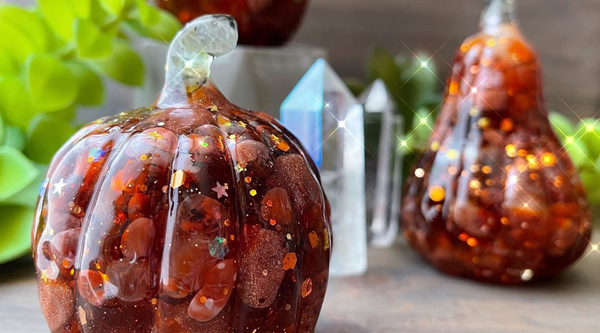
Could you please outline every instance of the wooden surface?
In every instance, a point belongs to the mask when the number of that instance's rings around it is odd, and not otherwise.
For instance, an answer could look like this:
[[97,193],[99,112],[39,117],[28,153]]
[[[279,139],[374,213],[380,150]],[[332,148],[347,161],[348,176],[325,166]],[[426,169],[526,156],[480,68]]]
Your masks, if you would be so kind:
[[[350,278],[332,278],[318,328],[316,333],[335,333],[462,332],[519,333],[524,332],[547,333],[560,332],[579,333],[598,332],[600,328],[600,252],[593,252],[573,269],[556,280],[525,287],[507,287],[488,285],[451,277],[439,273],[419,259],[401,240],[394,248],[386,250],[370,250],[369,269],[365,276]],[[37,333],[48,332],[38,304],[35,280],[30,260],[26,259],[12,264],[0,266],[0,333]],[[596,232],[595,239],[600,239],[600,232]]]

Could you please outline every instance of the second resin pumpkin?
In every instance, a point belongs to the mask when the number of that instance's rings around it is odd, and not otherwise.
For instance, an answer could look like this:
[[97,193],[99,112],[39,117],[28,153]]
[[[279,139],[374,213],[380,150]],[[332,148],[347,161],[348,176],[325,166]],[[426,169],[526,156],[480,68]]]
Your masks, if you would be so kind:
[[186,23],[201,15],[210,14],[227,14],[233,16],[239,25],[240,39],[241,44],[264,46],[275,46],[284,44],[298,28],[309,0],[156,0],[159,6],[171,12],[178,17],[181,22]]
[[588,244],[591,231],[590,213],[582,185],[568,156],[552,131],[544,105],[540,68],[535,51],[517,30],[513,0],[493,0],[484,17],[482,32],[466,40],[457,55],[449,82],[449,89],[427,151],[409,180],[402,210],[405,236],[415,249],[438,268],[448,273],[490,282],[514,284],[556,275],[580,256]]
[[33,251],[39,278],[38,285],[42,309],[52,332],[192,332],[215,333],[264,331],[313,332],[326,291],[331,242],[328,207],[315,167],[296,139],[276,121],[267,115],[244,110],[230,104],[208,80],[212,58],[233,50],[237,40],[236,24],[230,16],[207,16],[191,22],[174,40],[169,53],[167,83],[156,106],[102,119],[85,127],[63,147],[53,160],[42,192],[33,233]]

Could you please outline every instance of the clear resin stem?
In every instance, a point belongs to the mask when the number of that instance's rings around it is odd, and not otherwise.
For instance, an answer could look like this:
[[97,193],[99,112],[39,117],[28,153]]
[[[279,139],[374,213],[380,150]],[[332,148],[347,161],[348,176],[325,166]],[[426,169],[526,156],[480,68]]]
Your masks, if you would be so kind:
[[164,108],[183,107],[188,106],[188,100],[190,93],[209,82],[211,63],[217,57],[229,53],[236,47],[238,39],[237,24],[231,16],[225,15],[210,15],[201,17],[187,24],[185,28],[176,35],[170,46],[165,69],[167,70],[165,86],[157,103],[157,107]]

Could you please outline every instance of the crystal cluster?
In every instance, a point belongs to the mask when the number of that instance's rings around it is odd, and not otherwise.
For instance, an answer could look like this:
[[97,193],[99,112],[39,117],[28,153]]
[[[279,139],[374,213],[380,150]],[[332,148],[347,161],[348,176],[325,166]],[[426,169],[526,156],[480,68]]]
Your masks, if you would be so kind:
[[211,16],[192,22],[174,40],[169,57],[168,82],[156,106],[124,113],[89,124],[67,143],[55,157],[42,190],[33,232],[33,249],[41,304],[51,332],[203,332],[212,333],[266,331],[313,332],[326,291],[331,241],[328,210],[316,169],[293,136],[270,116],[241,109],[230,104],[213,85],[192,80],[191,72],[207,73],[211,58],[236,46],[230,39],[220,40],[216,36],[235,36],[235,22],[228,16]]
[[367,241],[365,199],[365,172],[364,121],[363,108],[346,86],[325,60],[319,58],[307,72],[281,105],[281,121],[301,142],[319,169],[326,195],[331,203],[331,220],[336,240],[331,267],[332,275],[351,275],[363,273],[367,267]]
[[448,84],[448,93],[427,151],[408,183],[402,211],[405,236],[417,251],[439,268],[448,273],[496,283],[516,284],[557,274],[579,257],[587,246],[591,230],[590,215],[583,188],[572,162],[552,131],[543,102],[541,75],[536,53],[519,32],[514,17],[514,1],[493,0],[484,16],[482,31],[464,42],[458,52]]

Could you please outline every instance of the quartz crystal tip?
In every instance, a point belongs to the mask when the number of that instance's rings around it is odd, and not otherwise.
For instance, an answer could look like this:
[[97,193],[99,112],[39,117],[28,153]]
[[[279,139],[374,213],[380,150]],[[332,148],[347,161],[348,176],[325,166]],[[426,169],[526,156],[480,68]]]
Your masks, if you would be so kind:
[[229,53],[236,47],[238,40],[238,30],[236,21],[230,15],[205,15],[189,23],[176,35],[171,43],[167,57],[165,86],[157,104],[160,108],[186,106],[188,94],[192,92],[208,82],[210,75],[210,66],[215,58]]

